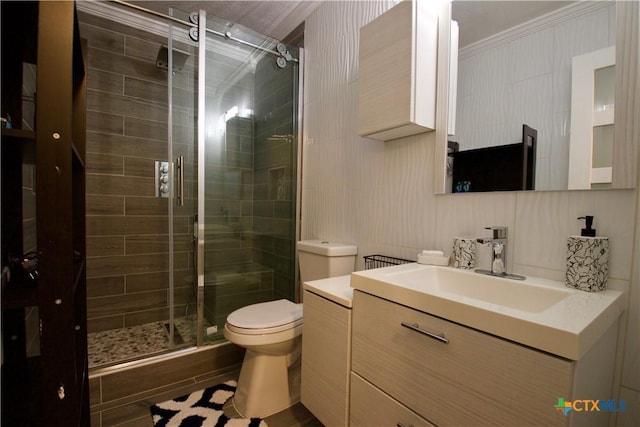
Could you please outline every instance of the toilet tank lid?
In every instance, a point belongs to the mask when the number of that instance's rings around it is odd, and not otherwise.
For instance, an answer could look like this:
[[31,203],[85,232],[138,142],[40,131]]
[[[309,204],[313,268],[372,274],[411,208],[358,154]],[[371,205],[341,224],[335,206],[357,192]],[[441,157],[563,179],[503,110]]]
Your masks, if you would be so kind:
[[354,245],[328,241],[317,239],[319,240],[305,240],[297,242],[297,247],[298,251],[304,251],[327,256],[348,256],[357,254],[357,247]]

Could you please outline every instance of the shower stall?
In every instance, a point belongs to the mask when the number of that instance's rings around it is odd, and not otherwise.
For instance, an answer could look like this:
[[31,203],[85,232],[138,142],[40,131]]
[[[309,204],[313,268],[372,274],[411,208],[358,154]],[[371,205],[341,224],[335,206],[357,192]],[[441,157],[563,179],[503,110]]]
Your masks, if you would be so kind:
[[302,50],[209,15],[202,11],[189,13],[173,9],[166,16],[124,3],[80,2],[81,35],[88,44],[87,203],[87,270],[89,349],[90,367],[94,369],[224,340],[222,332],[227,314],[245,305],[282,298],[296,300],[297,267],[295,249],[298,231],[299,118],[301,90]]

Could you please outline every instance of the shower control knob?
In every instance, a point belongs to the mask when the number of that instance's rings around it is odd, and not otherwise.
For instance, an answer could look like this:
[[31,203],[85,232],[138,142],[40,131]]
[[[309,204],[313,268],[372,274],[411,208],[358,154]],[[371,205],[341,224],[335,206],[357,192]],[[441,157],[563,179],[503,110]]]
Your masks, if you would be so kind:
[[160,168],[160,172],[164,174],[168,173],[169,169],[168,164],[163,163]]
[[168,193],[169,189],[170,188],[166,185],[161,185],[160,188],[161,193]]
[[162,175],[160,178],[161,183],[165,184],[169,182],[169,178],[168,175]]

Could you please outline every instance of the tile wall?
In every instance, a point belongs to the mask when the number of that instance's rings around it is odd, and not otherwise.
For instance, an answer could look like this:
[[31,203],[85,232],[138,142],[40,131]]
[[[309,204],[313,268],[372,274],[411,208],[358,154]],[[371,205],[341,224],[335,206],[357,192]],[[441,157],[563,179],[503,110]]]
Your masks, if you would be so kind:
[[[255,182],[253,198],[253,214],[254,218],[253,231],[255,238],[253,257],[255,261],[273,270],[273,299],[285,298],[294,299],[296,274],[294,270],[295,260],[296,218],[296,192],[295,183],[297,171],[297,127],[294,121],[294,109],[297,103],[294,87],[297,83],[297,65],[291,62],[283,69],[277,67],[273,57],[267,56],[257,65],[256,75],[254,166]],[[298,58],[298,52],[293,51],[292,55]]]
[[423,249],[439,249],[451,254],[453,236],[484,236],[484,226],[507,225],[510,231],[508,265],[512,271],[560,280],[564,278],[566,237],[579,232],[580,224],[575,218],[588,214],[594,215],[599,236],[609,236],[611,242],[610,287],[630,291],[629,327],[622,340],[624,349],[619,368],[620,388],[613,393],[629,400],[629,410],[618,418],[618,425],[629,425],[640,417],[640,376],[638,372],[638,293],[640,289],[640,239],[636,231],[640,226],[640,218],[637,212],[640,184],[629,190],[523,192],[453,195],[434,195],[433,174],[434,136],[431,132],[384,143],[357,136],[358,100],[358,28],[392,6],[392,1],[368,1],[364,2],[325,2],[306,21],[305,44],[305,77],[302,212],[302,239],[321,238],[358,245],[357,269],[364,268],[362,256],[376,253],[412,259]]
[[[168,319],[168,200],[156,198],[153,178],[154,161],[167,159],[167,71],[155,67],[156,55],[161,45],[167,45],[166,38],[85,13],[80,13],[81,35],[88,40],[87,208],[88,286],[89,331],[97,331]],[[293,78],[297,76],[292,65],[280,70],[269,54],[248,68],[242,55],[227,57],[215,54],[207,55],[206,113],[207,117],[205,192],[205,309],[208,322],[222,327],[228,313],[244,305],[273,299],[294,297],[295,190],[293,185],[296,168]],[[192,244],[194,217],[196,149],[194,135],[195,76],[196,56],[194,47],[179,43],[175,47],[190,53],[183,71],[174,73],[174,127],[173,132],[174,156],[183,155],[186,163],[186,202],[184,207],[174,207],[175,258],[176,314],[194,313],[193,260]],[[254,110],[250,118],[243,114],[220,124],[220,116],[234,107]]]
[[[155,66],[156,55],[161,45],[168,43],[165,38],[80,12],[81,35],[88,40],[87,140],[87,253],[88,328],[91,332],[168,319],[168,200],[155,197],[154,160],[167,160],[167,72]],[[175,264],[177,278],[189,277],[188,268],[192,261],[190,238],[193,221],[188,214],[189,204],[185,208],[177,210],[174,228],[177,234]],[[182,312],[192,295],[192,282],[176,279],[176,302],[178,311]],[[184,107],[182,114],[173,115],[178,127],[183,129],[183,141],[189,142],[189,128],[193,121],[193,112]],[[176,74],[175,84],[186,91],[194,87],[188,73]]]

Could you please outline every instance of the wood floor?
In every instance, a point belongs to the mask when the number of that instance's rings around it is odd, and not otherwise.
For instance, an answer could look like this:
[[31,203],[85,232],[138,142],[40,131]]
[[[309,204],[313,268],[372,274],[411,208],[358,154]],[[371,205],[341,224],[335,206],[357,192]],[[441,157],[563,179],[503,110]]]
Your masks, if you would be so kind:
[[[209,378],[204,381],[180,387],[174,390],[168,391],[164,390],[156,395],[148,396],[136,402],[129,402],[121,407],[111,408],[107,411],[92,414],[92,427],[154,427],[148,407],[156,403],[163,401],[233,379],[237,380],[239,372],[234,371]],[[322,427],[322,425],[300,402],[292,407],[264,419],[270,427]],[[225,414],[231,418],[239,418],[230,401],[225,406]]]

